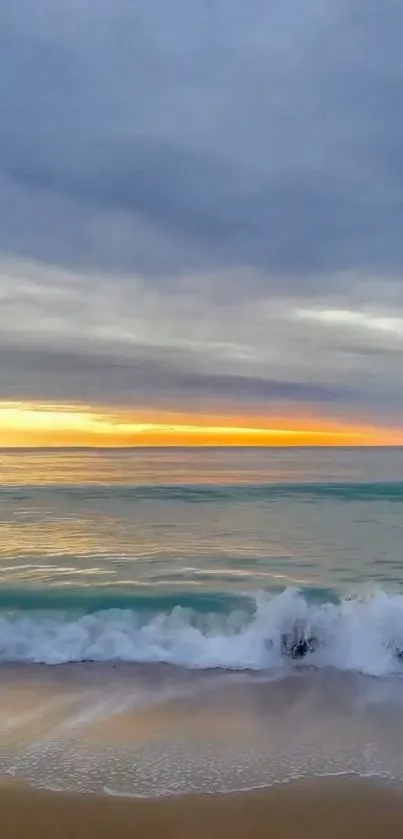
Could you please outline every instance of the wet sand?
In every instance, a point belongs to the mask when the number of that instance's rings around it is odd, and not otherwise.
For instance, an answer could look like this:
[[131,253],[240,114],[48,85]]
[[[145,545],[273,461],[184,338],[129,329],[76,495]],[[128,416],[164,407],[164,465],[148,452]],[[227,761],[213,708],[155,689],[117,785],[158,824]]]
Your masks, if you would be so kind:
[[117,667],[76,664],[68,667],[3,666],[0,690],[0,775],[36,787],[64,789],[89,794],[114,793],[153,797],[169,794],[225,794],[233,790],[268,787],[291,778],[338,776],[383,778],[400,783],[403,778],[403,733],[401,725],[403,690],[402,679],[381,680],[330,671],[311,671],[269,682],[254,675],[192,672],[163,667]]
[[396,788],[358,780],[325,779],[316,781],[295,782],[254,792],[230,795],[183,796],[155,799],[136,799],[90,796],[40,791],[5,781],[0,788],[1,833],[2,839],[15,839],[28,836],[32,839],[82,839],[115,837],[119,839],[174,837],[178,839],[245,839],[259,839],[265,837],[309,839],[351,839],[403,836],[403,794]]

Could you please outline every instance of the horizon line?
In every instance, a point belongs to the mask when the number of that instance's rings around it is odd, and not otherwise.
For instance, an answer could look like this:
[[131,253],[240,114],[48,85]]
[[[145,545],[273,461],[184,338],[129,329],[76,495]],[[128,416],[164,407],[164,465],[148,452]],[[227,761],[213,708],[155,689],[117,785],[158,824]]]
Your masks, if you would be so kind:
[[296,449],[403,449],[403,443],[362,443],[324,443],[298,444],[294,443],[284,444],[280,443],[266,444],[200,444],[166,444],[104,445],[74,445],[70,444],[64,445],[0,445],[0,452],[23,451],[75,451],[82,450],[125,451],[163,450],[180,449],[195,450],[218,449],[243,449],[247,450],[278,449],[283,450]]

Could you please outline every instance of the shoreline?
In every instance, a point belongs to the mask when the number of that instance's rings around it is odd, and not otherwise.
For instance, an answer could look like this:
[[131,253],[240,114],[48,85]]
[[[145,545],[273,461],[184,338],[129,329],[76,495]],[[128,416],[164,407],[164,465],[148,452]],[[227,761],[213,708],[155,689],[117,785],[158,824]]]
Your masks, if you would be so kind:
[[331,839],[359,839],[364,836],[370,839],[384,835],[400,837],[403,833],[403,788],[378,780],[342,777],[295,781],[254,791],[226,794],[182,795],[163,798],[135,798],[40,790],[7,779],[0,782],[1,834],[4,839],[15,839],[28,835],[34,839],[71,839],[82,839],[94,836],[98,839],[144,837],[151,839],[170,836],[180,839],[223,839],[227,837],[234,839],[273,837],[280,839],[323,839],[324,834]]

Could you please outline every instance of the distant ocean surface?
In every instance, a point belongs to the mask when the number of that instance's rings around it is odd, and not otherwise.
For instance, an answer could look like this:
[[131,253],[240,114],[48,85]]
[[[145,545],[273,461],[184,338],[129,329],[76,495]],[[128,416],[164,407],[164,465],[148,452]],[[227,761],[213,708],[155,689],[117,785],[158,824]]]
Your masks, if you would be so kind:
[[[403,704],[403,449],[176,449],[94,450],[0,450],[0,661],[3,677],[0,693],[0,769],[48,786],[57,780],[60,787],[139,794],[244,788],[307,774],[358,772],[403,779],[403,735],[399,734]],[[317,640],[314,651],[299,662],[285,656],[281,640],[299,625]],[[146,746],[137,732],[152,731]],[[161,708],[151,719],[141,709]]]

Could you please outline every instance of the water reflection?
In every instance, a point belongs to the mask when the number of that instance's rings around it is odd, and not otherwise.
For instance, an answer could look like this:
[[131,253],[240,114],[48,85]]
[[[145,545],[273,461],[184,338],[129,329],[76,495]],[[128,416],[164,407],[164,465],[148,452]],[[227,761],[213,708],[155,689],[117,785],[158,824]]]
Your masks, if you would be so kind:
[[338,451],[322,450],[138,450],[0,451],[0,584],[55,585],[115,585],[221,590],[290,585],[326,586],[353,585],[362,579],[401,581],[402,505],[362,500],[350,503],[331,498],[316,504],[300,498],[219,500],[181,502],[180,496],[142,497],[116,490],[123,485],[224,484],[342,480],[399,480],[403,474],[403,454],[401,450]]
[[54,449],[0,450],[0,486],[31,486],[55,484],[106,484],[213,484],[306,482],[325,481],[400,481],[403,475],[403,449],[274,449],[232,448],[216,449],[161,448],[157,449]]

